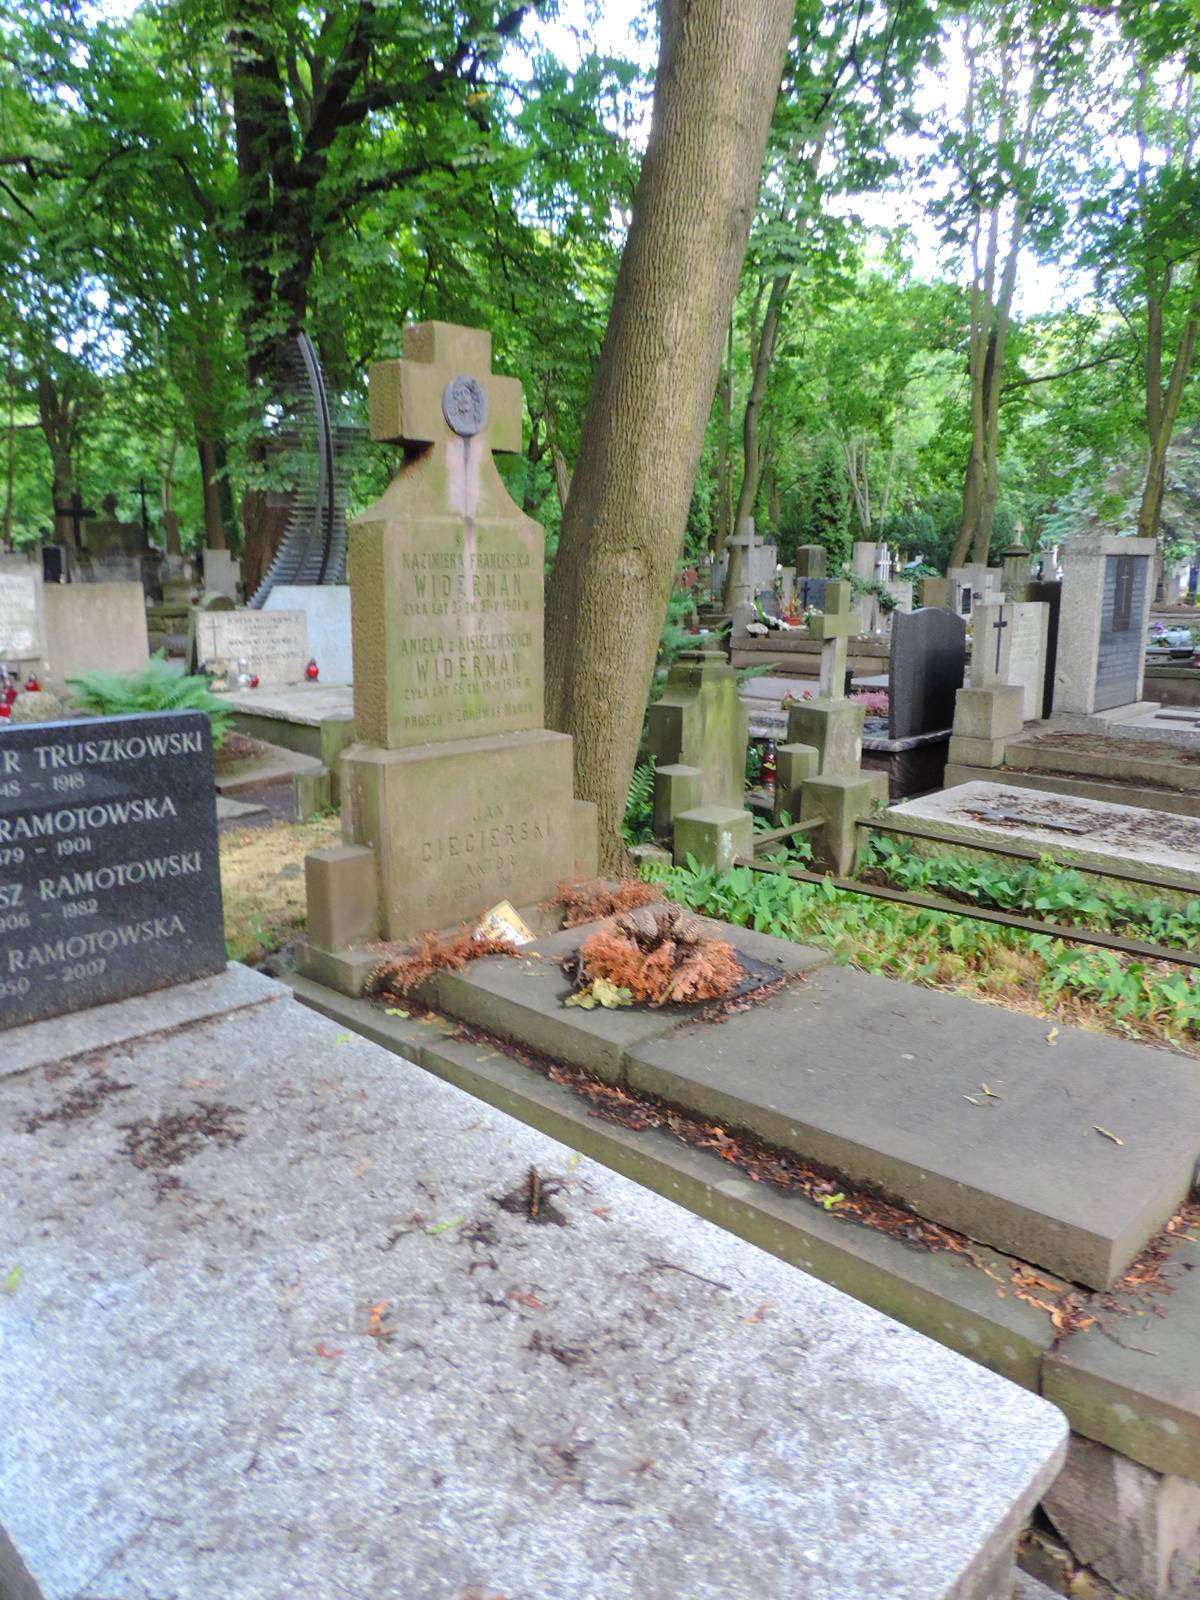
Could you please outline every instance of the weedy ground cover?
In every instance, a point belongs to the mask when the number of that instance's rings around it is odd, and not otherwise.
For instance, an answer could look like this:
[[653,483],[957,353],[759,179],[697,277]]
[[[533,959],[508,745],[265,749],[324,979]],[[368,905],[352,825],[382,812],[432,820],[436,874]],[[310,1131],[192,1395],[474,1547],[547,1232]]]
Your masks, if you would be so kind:
[[1100,1031],[1142,1039],[1200,1055],[1200,986],[1191,973],[1176,966],[1068,944],[1048,935],[972,921],[969,917],[895,904],[837,889],[829,879],[815,884],[739,867],[723,874],[690,863],[683,868],[646,864],[641,872],[670,898],[694,911],[779,937],[827,949],[835,961],[872,974],[949,991]]

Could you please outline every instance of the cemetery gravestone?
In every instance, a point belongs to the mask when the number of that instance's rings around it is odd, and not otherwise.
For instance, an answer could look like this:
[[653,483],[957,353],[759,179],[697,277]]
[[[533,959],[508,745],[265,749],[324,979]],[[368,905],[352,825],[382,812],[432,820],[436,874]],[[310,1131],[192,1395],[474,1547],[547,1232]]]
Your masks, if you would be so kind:
[[[308,857],[310,953],[305,967],[314,977],[354,990],[367,974],[343,948],[374,936],[402,939],[477,915],[502,899],[526,904],[547,898],[564,877],[595,875],[595,809],[573,800],[572,740],[543,727],[543,531],[512,502],[496,469],[492,451],[520,449],[522,400],[519,381],[491,373],[491,335],[439,322],[406,329],[404,359],[376,364],[369,383],[372,438],[406,447],[405,461],[389,488],[351,527],[349,548],[356,741],[340,757],[345,848]],[[331,909],[314,920],[314,905]]]
[[948,610],[932,608],[894,616],[889,666],[888,737],[893,740],[909,738],[949,729],[953,721],[956,695],[963,682],[966,664],[965,623]]
[[46,675],[58,686],[70,678],[91,671],[132,672],[142,668],[150,656],[145,597],[140,581],[91,584],[48,584],[43,587]]
[[1038,720],[1042,715],[1049,616],[1048,607],[1041,602],[1023,602],[977,605],[974,613],[971,682],[973,687],[984,688],[997,684],[1018,685],[1022,690],[1022,721]]
[[809,544],[799,546],[796,551],[795,570],[797,578],[826,578],[827,572],[828,553],[824,545]]
[[245,659],[264,687],[302,682],[310,653],[305,614],[301,611],[206,610],[192,612],[193,642],[189,657],[197,668],[223,662],[228,673],[234,674],[238,659]]
[[238,585],[240,577],[240,564],[235,556],[227,549],[206,548],[203,555],[204,586],[206,590],[223,594],[236,602],[238,598]]
[[42,659],[44,652],[41,612],[41,579],[36,570],[22,561],[22,570],[15,565],[0,567],[0,662],[36,662]]
[[1118,536],[1092,537],[1068,540],[1062,548],[1063,576],[1055,677],[1054,709],[1057,713],[1092,714],[1139,702],[1142,694],[1148,620],[1151,601],[1150,565],[1156,549],[1156,541]]
[[262,612],[269,615],[279,611],[303,612],[306,620],[308,653],[319,664],[320,682],[331,685],[349,685],[353,680],[351,612],[351,598],[349,585],[275,585],[263,603]]
[[0,736],[0,1029],[126,997],[223,970],[226,961],[219,875],[210,724],[203,712],[182,712],[10,727]]

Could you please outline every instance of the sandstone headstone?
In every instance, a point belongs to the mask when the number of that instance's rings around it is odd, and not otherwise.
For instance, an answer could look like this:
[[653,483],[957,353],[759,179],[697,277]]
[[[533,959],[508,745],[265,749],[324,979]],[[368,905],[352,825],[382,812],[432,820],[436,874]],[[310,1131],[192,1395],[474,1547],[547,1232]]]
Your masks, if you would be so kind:
[[1023,695],[1023,721],[1031,721],[1042,717],[1049,609],[1043,602],[982,603],[974,608],[971,683],[973,687],[985,688],[997,684],[1020,685]]
[[238,587],[240,576],[240,562],[228,549],[206,548],[203,555],[204,586],[207,590],[224,594],[235,601],[239,598]]
[[737,675],[720,652],[684,651],[669,668],[667,685],[661,698],[650,706],[647,716],[647,742],[659,768],[689,768],[699,773],[698,798],[688,799],[687,808],[715,806],[742,808],[750,711],[738,697]]
[[[563,877],[595,874],[595,846],[586,844],[591,810],[573,801],[571,738],[543,729],[543,532],[510,498],[496,469],[492,451],[521,448],[520,382],[491,373],[491,335],[439,322],[406,329],[403,359],[376,364],[371,373],[370,416],[373,439],[406,446],[404,464],[383,496],[351,525],[349,544],[356,741],[341,756],[343,833],[346,843],[372,849],[378,893],[378,933],[393,940],[471,918],[504,898],[521,905],[547,898]],[[308,969],[328,979],[329,961],[316,952]]]
[[230,672],[235,671],[237,660],[246,659],[250,673],[257,675],[264,687],[301,682],[310,654],[305,614],[301,611],[212,610],[196,608],[192,613],[193,643],[192,658],[197,668],[203,669],[206,664],[224,662]]
[[267,597],[262,610],[268,615],[277,611],[303,612],[306,620],[309,655],[317,661],[322,684],[347,685],[353,682],[351,597],[349,585],[276,585]]
[[45,673],[53,684],[62,686],[70,678],[89,671],[134,672],[143,666],[150,657],[144,593],[140,581],[43,586],[45,633]]
[[827,576],[828,553],[825,546],[817,544],[800,545],[796,550],[795,569],[797,578],[823,578]]
[[225,959],[209,721],[200,711],[10,727],[0,741],[0,1029],[141,993],[224,969]]

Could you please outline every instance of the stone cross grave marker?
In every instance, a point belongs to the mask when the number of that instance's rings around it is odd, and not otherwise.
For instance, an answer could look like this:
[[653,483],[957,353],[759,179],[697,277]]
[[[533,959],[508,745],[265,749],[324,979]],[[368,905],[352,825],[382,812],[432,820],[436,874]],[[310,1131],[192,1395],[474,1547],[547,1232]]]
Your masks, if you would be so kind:
[[859,633],[859,620],[851,606],[851,586],[846,580],[826,583],[823,612],[812,618],[810,625],[812,636],[822,642],[819,678],[820,697],[831,699],[845,698],[845,679],[848,638]]
[[9,727],[0,738],[0,1029],[119,999],[222,971],[226,962],[220,886],[210,724],[201,712],[175,712]]
[[374,440],[404,446],[404,458],[390,486],[349,528],[349,569],[356,741],[341,755],[343,848],[310,855],[307,866],[310,946],[305,970],[321,980],[354,993],[377,958],[360,947],[371,938],[400,939],[474,918],[502,899],[519,906],[547,899],[560,879],[595,875],[596,811],[572,797],[572,739],[543,728],[543,531],[511,500],[496,468],[492,452],[520,450],[522,406],[520,381],[492,373],[490,334],[440,322],[407,328],[403,359],[380,362],[370,372],[370,426]]
[[977,604],[974,616],[975,648],[972,661],[971,680],[973,688],[989,688],[999,685],[1019,686],[1022,691],[1022,721],[1032,721],[1042,716],[1050,608],[1041,601],[1003,601]]

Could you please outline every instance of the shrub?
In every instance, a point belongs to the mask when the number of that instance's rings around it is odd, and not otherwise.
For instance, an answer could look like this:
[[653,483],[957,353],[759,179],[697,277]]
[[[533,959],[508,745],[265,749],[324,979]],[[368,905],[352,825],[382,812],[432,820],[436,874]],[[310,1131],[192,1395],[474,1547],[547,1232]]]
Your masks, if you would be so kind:
[[140,671],[125,674],[97,671],[69,679],[68,683],[74,703],[81,710],[99,715],[110,716],[143,712],[199,710],[207,714],[210,720],[214,749],[223,745],[232,717],[231,709],[211,692],[206,676],[181,674],[168,665],[163,651],[158,651]]

